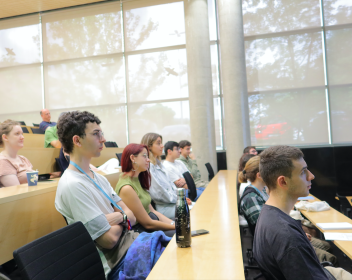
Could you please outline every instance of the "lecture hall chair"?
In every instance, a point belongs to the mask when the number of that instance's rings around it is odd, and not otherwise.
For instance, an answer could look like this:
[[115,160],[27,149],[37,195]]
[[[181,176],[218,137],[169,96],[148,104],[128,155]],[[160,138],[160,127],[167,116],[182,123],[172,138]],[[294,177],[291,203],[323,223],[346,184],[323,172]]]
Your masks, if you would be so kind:
[[49,279],[64,280],[69,280],[73,279],[78,280],[94,279],[99,280],[105,280],[105,275],[103,266],[98,252],[94,243],[84,225],[80,221],[69,225],[29,243],[14,251],[13,255],[23,279],[28,280],[45,280]]

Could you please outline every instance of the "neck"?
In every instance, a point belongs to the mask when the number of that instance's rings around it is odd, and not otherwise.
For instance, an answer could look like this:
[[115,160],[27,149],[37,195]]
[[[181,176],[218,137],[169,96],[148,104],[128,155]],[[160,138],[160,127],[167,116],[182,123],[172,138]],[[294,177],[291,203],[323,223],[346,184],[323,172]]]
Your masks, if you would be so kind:
[[287,192],[281,192],[277,190],[273,190],[271,191],[270,192],[270,196],[266,203],[268,205],[273,206],[279,209],[288,215],[289,215],[294,206],[297,201],[298,197],[293,197],[289,196]]
[[170,162],[174,163],[175,159],[171,158],[173,157],[167,156],[165,160]]
[[[75,163],[84,171],[88,174],[90,171],[89,167],[91,158],[80,154],[71,154],[70,156],[70,160]],[[69,166],[73,168],[69,168],[75,170],[77,169],[73,166],[71,165]]]
[[6,145],[2,153],[7,157],[11,159],[16,159],[17,157],[17,153],[18,151],[7,146]]
[[125,174],[127,175],[134,178],[138,177],[141,172],[138,170],[134,171],[130,171]]
[[262,181],[261,183],[258,179],[253,182],[251,182],[252,185],[256,187],[259,191],[263,191],[263,190],[265,186],[265,185]]

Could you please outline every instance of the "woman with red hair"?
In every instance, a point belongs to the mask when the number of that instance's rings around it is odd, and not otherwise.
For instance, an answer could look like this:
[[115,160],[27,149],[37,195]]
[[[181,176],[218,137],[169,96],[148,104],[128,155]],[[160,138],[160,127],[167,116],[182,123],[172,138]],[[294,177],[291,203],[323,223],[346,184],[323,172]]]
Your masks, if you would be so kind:
[[158,230],[164,230],[165,234],[172,237],[175,232],[175,225],[173,221],[155,210],[151,204],[151,198],[148,191],[151,183],[151,178],[149,170],[149,152],[146,145],[136,144],[129,144],[124,150],[122,154],[121,161],[122,173],[116,186],[115,191],[121,198],[126,205],[133,213],[137,219],[136,224],[132,227],[136,231],[141,232],[145,231],[150,232]]

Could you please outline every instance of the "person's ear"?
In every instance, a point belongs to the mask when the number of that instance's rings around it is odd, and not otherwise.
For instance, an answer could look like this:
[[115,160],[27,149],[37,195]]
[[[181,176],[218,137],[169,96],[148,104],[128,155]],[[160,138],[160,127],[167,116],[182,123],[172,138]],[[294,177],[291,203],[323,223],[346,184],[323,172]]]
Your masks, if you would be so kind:
[[277,186],[283,188],[287,188],[288,186],[288,184],[287,180],[285,176],[279,176],[277,179]]
[[135,161],[135,157],[132,153],[130,156],[130,160],[132,161],[133,164]]
[[72,139],[73,140],[73,144],[79,147],[81,147],[80,138],[78,135],[74,135]]
[[257,172],[256,177],[262,179],[261,174],[260,176],[260,172]]

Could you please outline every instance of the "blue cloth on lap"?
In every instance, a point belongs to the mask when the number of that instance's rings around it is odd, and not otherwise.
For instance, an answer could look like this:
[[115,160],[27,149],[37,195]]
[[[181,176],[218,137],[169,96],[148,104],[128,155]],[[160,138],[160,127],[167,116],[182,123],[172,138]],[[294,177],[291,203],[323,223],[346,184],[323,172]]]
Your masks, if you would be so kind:
[[119,280],[141,280],[146,278],[157,261],[160,257],[166,246],[172,238],[166,236],[163,231],[156,231],[152,233],[148,233],[144,232],[140,234],[137,238],[132,244],[128,250],[124,262],[124,269],[119,274]]

